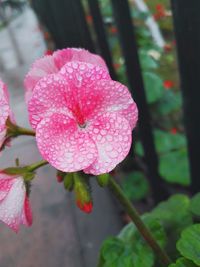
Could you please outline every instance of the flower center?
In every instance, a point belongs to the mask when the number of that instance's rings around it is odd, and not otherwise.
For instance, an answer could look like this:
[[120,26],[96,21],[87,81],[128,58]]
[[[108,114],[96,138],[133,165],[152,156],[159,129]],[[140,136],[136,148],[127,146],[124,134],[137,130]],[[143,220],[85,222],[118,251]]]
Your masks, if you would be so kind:
[[79,104],[78,104],[74,107],[73,112],[73,113],[80,128],[85,128],[86,126],[85,118],[84,117],[81,111]]

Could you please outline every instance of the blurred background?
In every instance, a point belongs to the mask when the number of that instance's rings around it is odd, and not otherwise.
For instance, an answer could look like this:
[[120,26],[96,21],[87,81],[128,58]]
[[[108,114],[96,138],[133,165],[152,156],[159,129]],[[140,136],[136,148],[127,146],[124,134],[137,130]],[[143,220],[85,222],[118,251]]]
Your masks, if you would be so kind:
[[[184,192],[190,195],[200,190],[198,162],[200,147],[198,139],[200,132],[198,120],[199,109],[198,105],[200,70],[198,61],[200,38],[198,31],[199,19],[195,7],[187,6],[187,1],[174,0],[171,4],[168,0],[71,0],[34,0],[30,1],[20,0],[0,0],[0,77],[8,84],[12,105],[18,124],[29,127],[23,93],[23,79],[34,60],[55,50],[67,47],[81,47],[102,55],[108,65],[112,78],[128,86],[138,106],[140,115],[137,129],[133,133],[133,146],[128,157],[115,171],[116,179],[120,182],[127,197],[136,204],[141,213],[152,209],[156,203],[167,198],[173,193]],[[33,208],[34,220],[32,229],[22,229],[17,236],[2,224],[0,226],[1,237],[0,248],[0,267],[7,267],[64,267],[96,267],[99,248],[106,237],[117,234],[122,227],[129,222],[129,218],[106,190],[98,188],[93,181],[94,212],[90,215],[82,214],[75,206],[72,194],[66,193],[62,185],[56,182],[55,171],[48,166],[39,171],[38,176],[32,187],[31,202]],[[15,139],[11,148],[6,150],[0,160],[0,168],[13,165],[16,157],[23,164],[28,164],[40,159],[35,143],[31,137]]]

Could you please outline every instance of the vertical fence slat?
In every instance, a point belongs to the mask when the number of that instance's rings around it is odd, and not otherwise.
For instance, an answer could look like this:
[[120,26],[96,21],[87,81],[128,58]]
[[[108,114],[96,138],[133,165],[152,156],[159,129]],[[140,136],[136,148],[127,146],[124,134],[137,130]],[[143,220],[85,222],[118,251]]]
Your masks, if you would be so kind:
[[88,2],[91,14],[93,18],[93,21],[95,30],[97,37],[98,44],[100,48],[101,52],[101,54],[105,60],[107,64],[110,71],[111,76],[114,80],[118,79],[116,77],[115,69],[114,71],[111,53],[109,47],[108,41],[107,39],[103,21],[99,5],[98,0],[88,0]]
[[181,82],[181,86],[183,97],[184,120],[188,142],[188,146],[190,166],[192,182],[192,189],[193,193],[200,191],[200,118],[200,48],[200,1],[198,0],[193,1],[183,0],[171,0],[172,6],[177,44],[177,49],[179,64]]
[[39,16],[41,20],[50,32],[56,45],[56,48],[75,47],[82,47],[94,52],[94,47],[90,33],[87,24],[81,0],[65,1],[67,0],[59,0],[59,2],[54,0],[33,0],[32,4],[36,12]]
[[129,5],[127,0],[112,0],[113,9],[120,36],[122,48],[125,60],[128,78],[132,93],[136,102],[138,106],[139,112],[139,128],[141,139],[145,153],[145,158],[147,165],[148,175],[152,188],[154,194],[153,195],[156,201],[159,201],[166,198],[167,194],[163,186],[163,184],[158,172],[158,158],[156,153],[150,120],[150,116],[145,94],[143,80],[139,60],[134,30],[134,26],[132,24],[132,18],[131,18]]

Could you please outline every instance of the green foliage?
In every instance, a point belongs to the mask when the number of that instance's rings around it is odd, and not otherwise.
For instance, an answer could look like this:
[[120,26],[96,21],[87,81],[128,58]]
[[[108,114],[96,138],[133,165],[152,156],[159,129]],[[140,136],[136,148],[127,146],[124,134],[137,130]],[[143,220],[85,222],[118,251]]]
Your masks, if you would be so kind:
[[165,153],[170,151],[175,150],[182,148],[184,148],[186,145],[186,140],[185,136],[177,133],[178,134],[173,134],[163,131],[159,130],[155,130],[154,132],[154,136],[156,144],[156,148],[158,153]]
[[181,235],[181,239],[178,241],[177,246],[178,251],[182,254],[181,255],[188,259],[192,261],[198,266],[200,266],[200,224],[194,224],[183,231]]
[[200,193],[198,193],[191,199],[190,208],[191,212],[195,215],[199,217],[200,215]]
[[148,103],[151,104],[157,101],[162,97],[163,91],[163,83],[161,78],[156,74],[151,72],[146,72],[146,70],[143,74],[144,81],[146,94]]
[[187,157],[187,152],[186,148],[184,148],[177,151],[173,151],[160,156],[160,162],[159,169],[161,174],[165,180],[171,183],[176,183],[180,184],[184,186],[188,186],[190,184],[190,180],[189,165]]
[[122,184],[123,190],[127,197],[131,200],[139,200],[145,198],[149,191],[149,184],[147,180],[142,172],[132,172],[127,175],[126,176]]
[[[154,137],[156,149],[159,154],[160,163],[159,166],[160,173],[167,182],[180,184],[187,187],[190,183],[189,165],[188,160],[186,146],[186,139],[184,135],[178,133],[176,134],[171,134],[171,133],[159,130],[154,130]],[[140,156],[144,156],[143,148],[140,142],[137,142],[135,146],[135,152]]]
[[[152,251],[148,246],[132,223],[130,223],[122,230],[117,238],[110,238],[105,241],[101,249],[100,256],[100,263],[98,267],[132,267],[153,267],[155,260],[154,255]],[[143,219],[146,224],[152,232],[157,241],[163,246],[165,245],[166,241],[166,235],[164,230],[161,224],[156,220],[149,215],[144,215]]]
[[[152,233],[161,246],[166,249],[168,253],[175,263],[171,264],[170,267],[182,267],[186,266],[191,267],[200,266],[199,261],[200,263],[200,224],[193,225],[193,215],[190,208],[191,206],[191,201],[186,195],[178,194],[171,197],[166,201],[161,203],[149,213],[147,213],[142,216],[142,220]],[[137,229],[133,223],[130,223],[124,227],[116,238],[110,238],[104,242],[101,249],[100,258],[101,259],[99,267],[117,266],[140,267],[158,267],[158,266],[153,253],[141,236]],[[181,254],[184,258],[180,258],[179,251]]]
[[158,63],[150,56],[148,55],[146,50],[140,49],[139,53],[140,61],[141,65],[144,70],[156,69],[158,67]]
[[158,113],[158,115],[165,116],[174,112],[175,112],[181,108],[182,101],[181,97],[180,92],[175,92],[171,90],[164,90],[163,95],[159,102],[157,103],[156,104],[156,110]]
[[198,265],[196,265],[192,262],[184,258],[181,258],[177,260],[176,263],[170,264],[169,267],[194,267]]

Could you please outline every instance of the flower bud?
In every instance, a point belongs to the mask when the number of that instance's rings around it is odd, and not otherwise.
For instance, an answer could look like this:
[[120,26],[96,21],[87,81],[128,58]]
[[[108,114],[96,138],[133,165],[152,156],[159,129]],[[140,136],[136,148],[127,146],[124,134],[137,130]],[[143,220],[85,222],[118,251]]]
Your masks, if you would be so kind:
[[59,183],[63,182],[64,178],[66,174],[66,173],[58,170],[56,176],[57,180]]
[[92,202],[84,203],[84,204],[79,201],[76,202],[76,203],[79,208],[80,209],[86,213],[91,213],[92,211],[93,206]]
[[105,173],[105,174],[98,175],[97,178],[98,184],[102,187],[104,187],[108,185],[109,181],[109,173]]
[[83,211],[87,213],[89,213],[91,212],[93,207],[92,203],[92,199],[90,191],[90,189],[88,181],[86,177],[80,176],[80,174],[76,173],[73,174],[74,178],[74,189],[76,201],[77,206]]
[[66,174],[65,172],[64,181],[64,186],[66,190],[71,191],[72,191],[74,186],[74,182],[73,173],[68,173]]

